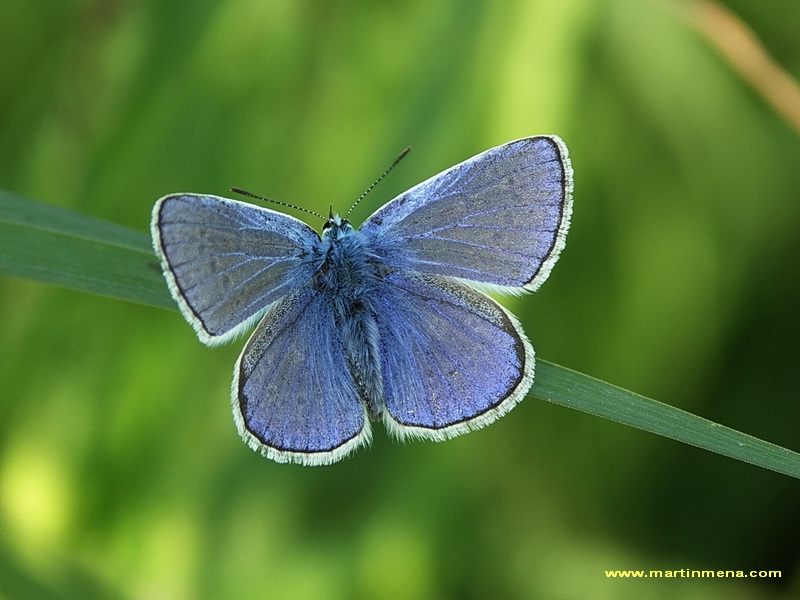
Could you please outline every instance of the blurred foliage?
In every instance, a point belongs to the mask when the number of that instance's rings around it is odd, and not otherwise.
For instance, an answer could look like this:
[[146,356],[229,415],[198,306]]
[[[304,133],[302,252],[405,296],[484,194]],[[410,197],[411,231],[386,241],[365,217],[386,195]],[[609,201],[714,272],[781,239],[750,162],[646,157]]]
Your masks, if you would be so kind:
[[[575,214],[567,248],[548,283],[536,295],[507,302],[522,319],[539,355],[790,448],[798,449],[799,237],[800,141],[796,132],[701,32],[689,1],[617,0],[334,2],[244,0],[179,2],[105,0],[43,1],[4,0],[0,5],[0,188],[146,232],[152,202],[168,192],[224,193],[230,184],[322,212],[346,208],[405,145],[415,150],[357,209],[356,222],[403,189],[485,148],[526,135],[558,132],[570,146],[576,175]],[[313,469],[274,464],[247,450],[236,435],[227,400],[232,368],[241,343],[208,350],[175,313],[3,277],[0,291],[0,598],[120,598],[792,598],[798,595],[798,481],[542,402],[528,400],[491,428],[441,444],[397,444],[378,432],[373,448],[332,467]],[[800,79],[799,3],[732,0],[726,6],[745,21],[780,67]],[[613,580],[604,576],[605,569],[782,569],[780,579]]]

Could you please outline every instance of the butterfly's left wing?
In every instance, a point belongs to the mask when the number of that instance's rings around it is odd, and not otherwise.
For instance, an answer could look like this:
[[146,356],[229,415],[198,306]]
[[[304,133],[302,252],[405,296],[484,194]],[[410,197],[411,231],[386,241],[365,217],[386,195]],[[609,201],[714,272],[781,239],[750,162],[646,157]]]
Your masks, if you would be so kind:
[[455,277],[487,284],[509,290],[534,290],[545,280],[564,245],[572,207],[572,171],[566,147],[557,136],[541,136],[517,140],[486,151],[446,170],[402,194],[374,213],[360,228],[380,261],[391,267]]
[[368,442],[371,434],[365,406],[361,401],[346,361],[341,332],[335,325],[330,303],[323,294],[308,286],[278,301],[270,307],[243,350],[235,367],[232,395],[234,417],[241,436],[254,449],[277,462],[291,462],[308,465],[331,464]]
[[432,275],[396,271],[386,276],[376,290],[374,308],[379,335],[379,345],[385,401],[384,422],[388,429],[399,437],[414,437],[441,440],[485,426],[502,416],[524,397],[533,382],[534,352],[519,324],[513,316],[489,297],[455,280]]

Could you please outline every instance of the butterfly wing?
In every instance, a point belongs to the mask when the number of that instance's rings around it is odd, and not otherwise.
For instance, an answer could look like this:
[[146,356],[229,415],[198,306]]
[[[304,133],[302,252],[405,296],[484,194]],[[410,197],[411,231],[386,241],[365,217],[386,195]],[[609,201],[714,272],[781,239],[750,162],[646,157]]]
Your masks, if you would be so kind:
[[371,432],[365,406],[360,399],[347,365],[341,333],[335,325],[330,303],[323,295],[310,287],[305,287],[271,306],[246,345],[235,367],[232,395],[234,417],[241,436],[252,447],[273,460],[310,465],[331,464],[370,441]]
[[374,213],[359,230],[369,238],[377,256],[388,266],[460,278],[504,288],[534,290],[545,280],[564,245],[572,207],[572,171],[565,145],[557,136],[542,136],[517,140],[486,151],[433,177],[402,194]]
[[186,319],[191,323],[201,340],[208,345],[227,341],[248,328],[270,303],[294,290],[313,275],[322,264],[319,235],[311,228],[295,218],[267,209],[210,195],[174,194],[160,199],[154,207],[151,227],[154,249],[160,260],[171,292]]
[[526,394],[533,382],[534,352],[516,319],[502,307],[484,294],[455,280],[427,274],[395,272],[386,276],[376,292],[375,314],[379,333],[379,345],[385,400],[384,422],[388,430],[400,437],[414,437],[441,440],[485,426],[506,413]]

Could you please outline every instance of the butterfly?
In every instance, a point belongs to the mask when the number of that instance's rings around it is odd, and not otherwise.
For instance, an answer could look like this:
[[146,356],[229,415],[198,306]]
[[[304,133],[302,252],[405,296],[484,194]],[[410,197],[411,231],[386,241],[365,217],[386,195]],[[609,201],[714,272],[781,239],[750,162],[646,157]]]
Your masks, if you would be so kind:
[[399,439],[414,438],[440,441],[486,426],[511,410],[530,390],[534,376],[534,350],[516,318],[483,291],[519,293],[536,290],[547,278],[565,244],[572,208],[572,169],[565,144],[557,136],[537,136],[512,141],[483,152],[428,179],[389,201],[356,229],[344,218],[332,214],[323,225],[321,235],[298,219],[270,209],[212,195],[186,193],[166,195],[154,204],[151,226],[152,240],[171,294],[202,342],[211,346],[229,341],[258,323],[236,362],[231,394],[234,419],[240,435],[251,448],[278,462],[320,466],[334,463],[371,441],[371,421],[382,420],[388,431]]

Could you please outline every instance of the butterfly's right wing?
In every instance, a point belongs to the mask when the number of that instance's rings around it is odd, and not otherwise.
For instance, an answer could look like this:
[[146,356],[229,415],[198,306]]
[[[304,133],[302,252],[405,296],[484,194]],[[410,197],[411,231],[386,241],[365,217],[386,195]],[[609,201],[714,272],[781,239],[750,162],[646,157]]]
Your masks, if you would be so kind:
[[460,278],[511,290],[534,290],[545,280],[564,245],[572,207],[572,171],[566,147],[557,136],[541,136],[516,140],[486,151],[446,170],[402,194],[374,213],[359,229],[367,237],[376,256],[382,263],[403,271],[408,270]]
[[154,205],[151,227],[154,249],[159,258],[171,293],[184,315],[204,343],[211,345],[228,341],[250,326],[272,302],[295,290],[316,273],[322,263],[319,235],[307,225],[292,217],[262,207],[210,195],[188,194],[173,194],[162,198]]

